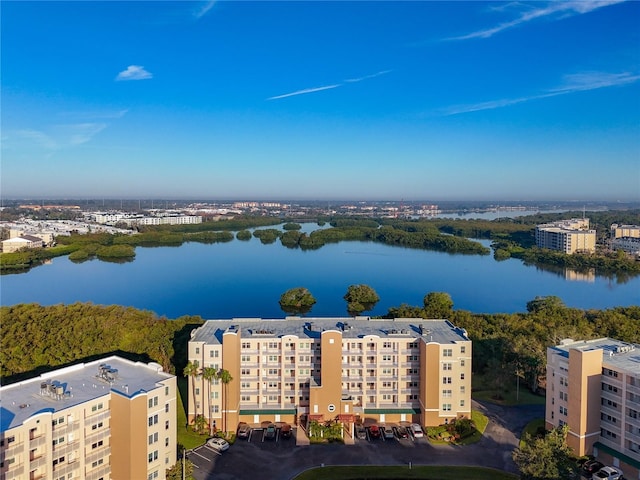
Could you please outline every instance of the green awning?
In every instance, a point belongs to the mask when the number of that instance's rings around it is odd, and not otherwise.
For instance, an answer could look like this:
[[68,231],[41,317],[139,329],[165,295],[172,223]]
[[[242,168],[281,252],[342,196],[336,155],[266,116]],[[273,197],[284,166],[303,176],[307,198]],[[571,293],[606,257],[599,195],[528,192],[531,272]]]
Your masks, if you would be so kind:
[[640,469],[640,462],[626,455],[621,453],[614,449],[599,442],[594,443],[594,447],[607,453],[633,467]]
[[261,410],[258,409],[254,410],[240,410],[238,415],[296,415],[296,409],[265,409]]
[[391,408],[382,408],[380,409],[364,409],[364,414],[420,414],[420,408],[399,408],[395,409]]

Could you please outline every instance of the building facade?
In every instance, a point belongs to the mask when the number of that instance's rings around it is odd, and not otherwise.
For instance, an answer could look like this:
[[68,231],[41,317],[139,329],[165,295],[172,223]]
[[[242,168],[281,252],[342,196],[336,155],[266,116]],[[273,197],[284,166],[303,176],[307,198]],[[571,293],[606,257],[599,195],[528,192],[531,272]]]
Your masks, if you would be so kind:
[[25,249],[30,249],[41,248],[45,245],[41,238],[31,235],[25,235],[13,237],[2,241],[2,251],[5,253],[11,253],[19,251]]
[[572,254],[578,252],[594,252],[596,243],[596,230],[589,230],[589,219],[569,219],[536,226],[535,232],[536,246],[542,248],[558,251],[568,254]]
[[26,381],[2,387],[0,393],[2,398],[0,421],[0,480],[55,480],[164,479],[166,470],[176,462],[176,377],[163,372],[161,365],[138,363],[113,356],[92,362],[60,369]]
[[343,318],[310,318],[288,317],[283,320],[241,319],[208,321],[192,333],[188,348],[189,361],[200,366],[228,370],[233,380],[226,385],[217,380],[207,381],[201,376],[189,377],[189,421],[202,414],[218,429],[235,431],[239,421],[258,425],[266,420],[296,423],[302,415],[311,420],[339,420],[351,426],[358,422],[418,422],[425,425],[439,425],[460,417],[471,417],[471,342],[464,331],[444,320],[400,319],[375,320],[367,317]]
[[636,225],[628,225],[612,224],[610,231],[612,240],[613,239],[621,238],[625,237],[630,238],[640,238],[640,226]]
[[569,428],[567,441],[577,455],[593,454],[603,463],[619,467],[628,479],[640,478],[640,346],[606,338],[583,341],[565,340],[559,345],[547,349],[547,390],[545,419],[547,428],[567,424]]

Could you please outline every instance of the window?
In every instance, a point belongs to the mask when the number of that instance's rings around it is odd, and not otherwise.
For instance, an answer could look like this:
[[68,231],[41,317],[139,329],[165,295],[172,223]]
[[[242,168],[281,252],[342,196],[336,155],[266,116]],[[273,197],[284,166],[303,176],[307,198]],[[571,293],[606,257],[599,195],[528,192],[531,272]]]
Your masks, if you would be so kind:
[[460,403],[460,407],[464,407],[465,405],[465,400],[460,400],[459,405]]
[[465,379],[465,375],[466,374],[462,373],[460,375],[460,380],[464,380]]
[[250,356],[248,355],[241,355],[241,362],[245,362],[245,363],[250,361]]
[[103,464],[104,463],[104,459],[100,458],[102,459],[95,460],[97,461],[92,462],[92,468],[96,468],[98,466]]
[[245,402],[249,402],[251,399],[252,398],[248,395],[242,395],[241,397],[241,401]]
[[197,386],[195,389],[195,395],[200,395],[200,390]]
[[391,342],[383,342],[383,348],[390,349],[391,347]]
[[442,396],[445,397],[451,397],[452,395],[452,390],[443,390],[442,392]]
[[268,375],[278,375],[279,370],[277,369],[268,369]]
[[56,445],[64,443],[65,438],[63,437],[59,437],[61,438],[55,439],[53,441],[53,446],[55,447]]
[[64,423],[65,419],[64,417],[59,417],[61,418],[55,419],[53,420],[52,425],[55,426],[59,424],[60,424]]
[[251,346],[250,342],[242,342],[241,347],[243,349],[250,349],[251,347]]
[[199,347],[195,347],[195,353],[198,354],[200,353],[200,349]]
[[63,463],[65,461],[65,457],[63,456],[53,460],[53,465],[54,467],[60,463]]
[[219,356],[219,351],[217,350],[210,350],[210,358],[218,358]]
[[165,429],[168,430],[170,425],[170,424],[169,420],[166,420],[165,423]]
[[466,352],[466,348],[465,346],[461,346],[460,348],[460,352],[461,354],[465,354]]
[[169,387],[167,386],[165,386],[165,395],[169,395]]
[[452,377],[443,377],[443,384],[451,384],[452,382]]
[[465,366],[465,361],[466,360],[462,359],[460,361],[460,366],[463,367]]
[[383,355],[382,358],[383,361],[391,361],[392,358],[391,355]]
[[460,386],[460,393],[463,394],[465,393],[465,386]]
[[219,413],[219,405],[213,405],[212,408],[212,413]]
[[443,363],[442,366],[443,366],[443,370],[447,371],[448,370],[452,370],[452,364],[450,363]]
[[451,411],[451,404],[446,403],[448,404],[443,404],[442,410],[445,411]]
[[243,368],[242,370],[241,368],[241,375],[250,375],[250,369]]
[[104,406],[102,402],[97,404],[96,404],[92,406],[91,410],[93,411],[91,412],[97,412],[95,411],[103,409]]
[[391,382],[387,381],[386,381],[382,383],[382,387],[385,388],[391,388],[392,384]]
[[102,427],[103,426],[103,422],[101,421],[96,424],[92,425],[92,430],[96,430]]
[[165,413],[168,413],[170,409],[170,407],[169,403],[166,403],[165,406]]
[[148,480],[153,480],[157,478],[158,478],[158,471],[154,471],[154,472],[148,474]]
[[269,355],[268,357],[268,361],[271,362],[278,362],[278,356],[276,355]]
[[446,357],[452,357],[452,349],[448,348],[444,348],[446,349],[443,349],[443,356]]
[[382,400],[385,401],[391,401],[392,399],[392,395],[390,394],[383,394],[382,396]]
[[150,445],[154,443],[158,442],[158,432],[156,432],[148,436],[148,444]]
[[158,397],[156,396],[152,398],[149,398],[148,403],[148,407],[151,408],[158,405]]
[[101,441],[95,442],[92,445],[92,449],[95,449],[100,447],[103,446],[103,440],[99,440]]

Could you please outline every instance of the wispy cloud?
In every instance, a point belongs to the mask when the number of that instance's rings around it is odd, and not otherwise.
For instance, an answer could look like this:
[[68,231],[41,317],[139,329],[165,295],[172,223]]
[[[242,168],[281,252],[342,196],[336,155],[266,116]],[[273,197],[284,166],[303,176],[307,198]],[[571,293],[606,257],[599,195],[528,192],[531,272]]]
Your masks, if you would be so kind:
[[294,96],[306,94],[326,90],[337,88],[343,85],[341,84],[335,84],[331,85],[324,86],[304,89],[292,92],[267,98],[267,100],[274,100]]
[[196,11],[194,13],[194,18],[199,19],[206,15],[214,6],[217,2],[217,0],[209,0],[200,8]]
[[577,74],[565,75],[563,84],[557,87],[534,95],[489,101],[473,104],[453,106],[439,112],[443,115],[447,116],[506,107],[530,101],[535,100],[586,91],[634,83],[640,80],[640,75],[627,72],[621,73],[593,72],[586,72]]
[[541,8],[536,3],[534,8],[530,8],[522,13],[513,20],[501,23],[493,27],[476,31],[465,35],[447,38],[444,40],[466,40],[478,38],[488,38],[507,29],[513,28],[531,21],[538,19],[547,18],[550,20],[558,20],[572,16],[584,14],[600,8],[612,5],[626,1],[627,0],[582,0],[560,1],[555,0],[544,4]]
[[328,90],[337,88],[342,86],[348,83],[355,83],[360,82],[364,80],[374,78],[388,73],[393,70],[385,70],[379,72],[361,77],[349,79],[345,79],[340,83],[318,87],[309,88],[296,91],[267,98],[266,100],[274,100],[294,96],[312,93],[320,91]]
[[139,80],[150,79],[154,76],[146,70],[145,70],[143,66],[133,65],[129,65],[127,69],[119,73],[118,74],[115,80],[118,81],[122,81]]
[[374,78],[391,72],[393,70],[385,70],[373,74],[364,76],[362,77],[350,79],[345,79],[344,82],[353,83],[362,81],[368,79]]

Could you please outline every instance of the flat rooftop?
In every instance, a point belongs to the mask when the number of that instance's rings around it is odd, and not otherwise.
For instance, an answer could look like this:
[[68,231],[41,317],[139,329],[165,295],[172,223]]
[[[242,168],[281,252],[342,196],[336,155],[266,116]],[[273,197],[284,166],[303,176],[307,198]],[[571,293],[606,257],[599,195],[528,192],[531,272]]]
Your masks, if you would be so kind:
[[32,416],[47,412],[54,413],[105,396],[111,392],[115,392],[130,399],[138,394],[151,391],[159,387],[159,382],[174,376],[163,372],[160,364],[152,363],[133,362],[116,356],[111,356],[91,362],[79,364],[56,370],[28,380],[6,386],[0,388],[0,432],[19,426]]
[[640,376],[640,345],[609,338],[607,337],[598,339],[581,341],[574,341],[570,339],[565,340],[561,344],[550,348],[556,351],[561,355],[568,358],[569,350],[576,349],[583,351],[588,351],[602,349],[603,355],[603,366],[610,366],[633,373]]
[[191,341],[209,344],[221,344],[223,333],[239,331],[241,338],[249,339],[291,336],[302,338],[320,338],[322,332],[328,330],[335,330],[340,331],[345,339],[355,339],[373,335],[382,338],[411,338],[422,339],[427,342],[446,344],[469,340],[465,330],[455,326],[447,320],[437,320],[413,318],[383,319],[372,319],[368,317],[343,317],[323,318],[301,317],[287,317],[283,319],[239,318],[223,320],[209,320],[192,333]]

